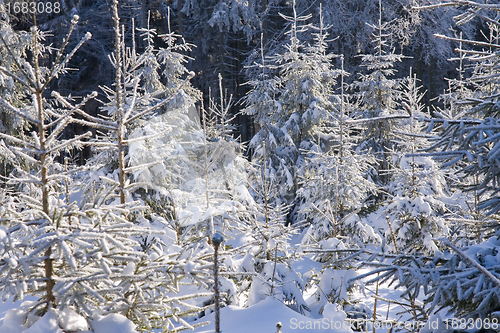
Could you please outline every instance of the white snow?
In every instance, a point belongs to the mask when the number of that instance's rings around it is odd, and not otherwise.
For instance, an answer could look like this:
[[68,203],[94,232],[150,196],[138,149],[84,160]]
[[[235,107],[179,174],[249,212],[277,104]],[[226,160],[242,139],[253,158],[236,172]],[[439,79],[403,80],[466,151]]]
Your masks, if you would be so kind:
[[65,308],[64,310],[60,311],[58,316],[61,327],[68,331],[84,331],[89,330],[89,326],[85,318],[79,315],[74,311],[69,308]]
[[56,310],[50,309],[45,315],[35,322],[32,326],[27,329],[22,331],[24,333],[63,333],[62,329],[58,326],[58,320]]
[[97,314],[94,315],[93,319],[90,323],[94,333],[137,333],[135,324],[134,324],[123,315],[113,313],[106,316],[101,316]]
[[[282,325],[282,332],[285,333],[297,331],[308,331],[318,333],[346,333],[353,332],[349,329],[342,328],[343,320],[347,317],[344,312],[336,309],[334,305],[326,309],[325,318],[316,319],[304,316],[294,311],[273,297],[267,297],[262,301],[248,308],[242,308],[230,305],[221,309],[220,314],[220,319],[221,331],[225,333],[255,333],[259,332],[266,333],[272,333],[276,332],[276,325],[279,321]],[[214,313],[200,319],[202,321],[209,320],[212,324],[195,329],[193,333],[213,333],[215,328],[214,319]],[[341,329],[335,329],[336,324]],[[313,329],[305,329],[310,326]]]

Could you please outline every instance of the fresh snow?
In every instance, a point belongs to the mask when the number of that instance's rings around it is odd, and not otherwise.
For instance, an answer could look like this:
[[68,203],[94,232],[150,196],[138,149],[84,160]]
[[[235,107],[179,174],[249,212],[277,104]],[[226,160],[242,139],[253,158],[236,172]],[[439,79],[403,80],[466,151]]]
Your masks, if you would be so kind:
[[0,332],[5,333],[62,333],[66,332],[97,333],[137,333],[135,324],[121,314],[111,314],[104,316],[95,313],[90,321],[90,327],[86,319],[79,315],[75,312],[67,308],[61,311],[54,309],[50,309],[44,316],[36,318],[30,317],[26,319],[26,308],[34,304],[34,302],[23,302],[20,307],[11,309],[6,312],[0,326]]
[[[221,332],[228,333],[245,333],[268,332],[272,333],[276,332],[276,325],[279,321],[282,325],[282,332],[307,331],[319,333],[353,333],[350,329],[341,328],[339,329],[323,328],[338,323],[343,323],[346,315],[343,311],[337,310],[335,305],[325,308],[324,317],[320,319],[316,319],[304,316],[292,310],[282,303],[273,297],[268,297],[258,303],[248,308],[242,308],[231,305],[222,309],[220,313],[221,323]],[[195,333],[214,333],[214,315],[213,313],[201,319],[211,321],[210,325],[198,328],[193,331]],[[316,321],[316,329],[305,329],[306,325],[313,325]],[[299,325],[304,329],[299,329]]]

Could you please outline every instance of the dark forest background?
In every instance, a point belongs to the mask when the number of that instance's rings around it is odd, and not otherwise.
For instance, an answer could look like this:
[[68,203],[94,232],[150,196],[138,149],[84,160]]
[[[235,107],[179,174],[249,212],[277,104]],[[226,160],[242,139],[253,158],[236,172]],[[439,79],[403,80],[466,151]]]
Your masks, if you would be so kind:
[[[197,74],[192,81],[193,86],[203,92],[204,100],[207,104],[210,97],[217,101],[218,75],[222,74],[225,96],[232,96],[232,112],[235,116],[236,134],[243,143],[249,141],[255,133],[255,127],[252,117],[238,113],[243,107],[241,101],[250,88],[244,83],[249,80],[247,68],[260,59],[262,44],[266,55],[278,54],[283,43],[287,41],[286,33],[291,23],[285,20],[282,15],[292,16],[294,6],[298,16],[307,17],[307,23],[317,26],[321,15],[330,37],[328,44],[329,52],[344,56],[346,71],[352,74],[346,80],[353,83],[363,71],[360,55],[374,53],[373,43],[369,40],[373,30],[372,26],[380,19],[390,32],[387,36],[389,45],[396,53],[405,55],[404,61],[395,63],[397,77],[406,77],[412,69],[426,91],[423,101],[432,114],[431,105],[439,105],[438,96],[448,88],[448,80],[457,77],[457,55],[454,50],[459,44],[452,41],[436,38],[435,34],[481,40],[489,38],[483,33],[487,30],[477,18],[452,30],[454,19],[461,12],[459,7],[444,7],[433,10],[420,11],[416,8],[430,3],[419,0],[392,0],[382,1],[382,10],[379,18],[379,0],[355,0],[351,1],[333,0],[156,0],[120,1],[120,15],[127,39],[131,38],[132,18],[137,28],[153,27],[159,35],[174,31],[195,47],[188,55],[193,59],[185,66]],[[70,63],[75,70],[55,81],[50,89],[78,98],[92,91],[100,91],[99,87],[111,84],[115,76],[108,56],[112,53],[113,41],[110,3],[106,0],[61,0],[61,13],[41,14],[34,17],[28,14],[11,14],[9,19],[15,30],[28,30],[35,23],[44,31],[51,31],[50,41],[56,49],[74,14],[78,14],[81,19],[70,44],[74,44],[88,31],[92,33],[92,39],[85,44]],[[86,104],[86,111],[94,114],[99,112],[99,98]],[[313,30],[307,29],[299,39],[312,41]],[[144,49],[145,43],[137,33],[136,40],[138,50]],[[84,150],[80,155],[82,164],[89,152]],[[158,37],[154,40],[157,46],[162,46],[163,40]],[[74,126],[73,131],[80,132],[84,130]],[[340,64],[338,59],[333,60],[338,68]]]

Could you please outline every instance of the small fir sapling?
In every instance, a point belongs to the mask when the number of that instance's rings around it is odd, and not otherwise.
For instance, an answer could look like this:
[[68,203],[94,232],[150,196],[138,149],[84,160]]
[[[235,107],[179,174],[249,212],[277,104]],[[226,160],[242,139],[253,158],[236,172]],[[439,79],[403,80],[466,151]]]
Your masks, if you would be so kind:
[[[88,95],[80,104],[65,110],[56,109],[44,98],[43,94],[52,80],[67,71],[67,65],[69,60],[83,43],[91,37],[88,33],[69,54],[64,55],[68,40],[78,21],[78,16],[74,16],[68,33],[62,47],[58,50],[53,67],[43,67],[42,58],[51,48],[43,44],[45,34],[35,26],[27,39],[26,49],[33,53],[32,62],[14,50],[10,51],[13,31],[2,24],[2,52],[3,59],[1,71],[5,78],[15,81],[25,89],[27,95],[14,103],[2,97],[0,103],[12,116],[17,117],[31,126],[33,130],[29,136],[15,137],[4,132],[0,136],[7,142],[3,146],[18,161],[8,179],[7,183],[12,189],[8,194],[18,197],[10,208],[4,211],[3,220],[7,221],[4,241],[8,239],[9,243],[2,247],[2,288],[4,299],[10,295],[15,295],[21,299],[27,294],[34,294],[43,297],[37,307],[44,314],[49,308],[58,307],[60,300],[54,289],[56,284],[53,257],[64,253],[72,268],[77,268],[64,237],[67,230],[58,235],[57,229],[62,219],[73,215],[74,206],[66,205],[59,200],[59,182],[68,178],[70,173],[62,174],[60,166],[55,160],[57,155],[66,149],[81,146],[83,140],[89,137],[90,133],[86,133],[68,140],[59,141],[58,136],[70,123],[77,121],[73,118],[75,113],[82,112],[79,108],[95,94]],[[38,285],[45,284],[44,288]]]
[[[478,318],[489,321],[497,315],[499,307],[497,273],[495,263],[498,250],[498,236],[495,224],[485,225],[473,220],[479,213],[489,215],[494,221],[500,206],[498,196],[498,151],[500,146],[498,142],[498,97],[496,92],[498,56],[491,50],[499,45],[494,36],[500,25],[497,20],[489,18],[494,16],[500,5],[494,4],[489,6],[479,3],[468,3],[463,8],[458,1],[451,1],[449,5],[454,4],[463,10],[458,23],[464,23],[476,17],[487,21],[492,32],[489,38],[480,42],[473,40],[440,36],[439,37],[460,43],[460,56],[477,63],[471,78],[467,81],[473,89],[456,98],[454,104],[460,106],[462,112],[445,111],[437,117],[429,120],[431,125],[442,124],[443,128],[439,139],[430,148],[430,155],[443,161],[442,168],[454,167],[458,170],[457,174],[463,181],[464,189],[474,192],[474,201],[471,205],[472,217],[457,223],[471,222],[485,228],[472,234],[476,237],[459,242],[462,246],[477,243],[460,249],[449,241],[443,241],[455,254],[439,266],[439,274],[434,274],[436,265],[432,266],[426,275],[432,288],[426,301],[431,312],[447,307],[456,317],[471,318]],[[494,234],[481,243],[482,232]],[[442,3],[427,8],[441,7]]]
[[[491,35],[486,37],[487,42],[449,37],[439,35],[438,37],[470,46],[470,50],[463,46],[458,52],[466,55],[466,60],[473,60],[476,64],[472,77],[468,80],[473,88],[473,95],[470,99],[466,94],[457,102],[466,109],[466,113],[457,118],[449,119],[437,117],[430,120],[432,125],[442,123],[444,128],[440,135],[441,139],[434,143],[431,148],[434,157],[443,161],[443,167],[457,166],[459,177],[468,177],[472,184],[464,184],[465,190],[476,191],[481,199],[477,208],[484,211],[489,215],[497,213],[500,208],[500,200],[498,196],[498,179],[500,174],[497,167],[500,148],[498,130],[498,117],[499,113],[496,90],[498,56],[491,50],[497,47],[496,32],[500,26],[499,22],[482,15],[478,15],[480,19],[488,22]],[[466,7],[472,11],[461,14],[458,24],[464,23],[477,16],[476,11],[484,11],[485,15],[492,14],[498,9],[498,5],[486,6],[469,2]],[[480,57],[474,47],[482,48]],[[455,1],[450,3],[459,6]],[[431,7],[439,7],[439,4]]]
[[[323,140],[326,151],[311,151],[306,159],[307,172],[303,176],[303,185],[299,193],[304,202],[303,213],[312,221],[302,239],[302,245],[315,254],[313,259],[322,263],[322,268],[317,277],[315,286],[317,290],[314,294],[316,301],[310,305],[311,312],[321,315],[327,304],[338,304],[352,312],[360,307],[350,295],[355,285],[346,282],[357,275],[355,271],[347,268],[352,266],[352,262],[346,258],[354,253],[349,251],[348,246],[355,245],[363,249],[367,244],[380,243],[381,239],[369,225],[363,224],[357,214],[370,193],[375,191],[374,183],[366,179],[366,174],[373,160],[369,154],[361,154],[355,151],[356,137],[351,133],[350,116],[353,107],[344,91],[343,57],[342,56],[340,99],[334,104],[334,108],[324,126],[318,127],[317,133]],[[362,315],[367,315],[365,310]]]
[[[350,133],[349,114],[352,107],[344,93],[344,76],[347,74],[342,71],[340,100],[335,103],[333,111],[329,115],[328,121],[322,126],[317,128],[318,143],[316,151],[310,151],[305,159],[304,172],[301,180],[303,184],[298,194],[303,203],[301,214],[312,224],[302,240],[303,244],[317,245],[331,238],[343,239],[347,243],[353,243],[361,246],[365,243],[376,242],[379,238],[369,226],[362,224],[356,214],[369,194],[375,191],[374,183],[366,179],[366,174],[373,160],[370,155],[357,153],[354,148],[356,137]],[[318,148],[324,146],[323,151]]]
[[[250,188],[256,200],[251,202],[247,224],[243,226],[247,241],[245,245],[241,247],[243,257],[236,268],[236,276],[242,273],[242,281],[239,281],[243,292],[249,287],[246,305],[251,306],[270,296],[275,297],[296,311],[302,314],[309,310],[303,296],[307,282],[306,278],[302,277],[293,269],[292,264],[297,259],[295,251],[289,244],[291,235],[297,233],[298,224],[286,226],[286,213],[288,208],[282,204],[277,206],[278,190],[272,173],[273,169],[267,168],[265,162],[262,168],[256,170]],[[254,273],[251,284],[245,283],[245,273]],[[263,148],[264,161],[266,159],[266,146],[264,143]]]
[[[210,236],[216,231],[226,234],[238,226],[245,210],[239,197],[239,192],[244,190],[246,161],[241,155],[242,150],[239,143],[231,137],[233,128],[229,114],[230,104],[223,96],[222,80],[220,81],[221,105],[216,105],[211,99],[209,109],[205,110],[202,105],[202,125],[197,119],[198,115],[190,101],[186,99],[179,103],[170,103],[168,109],[141,122],[141,126],[132,132],[132,136],[138,139],[131,145],[128,156],[132,165],[139,165],[145,161],[155,161],[160,157],[161,163],[132,173],[133,179],[148,185],[142,187],[140,194],[145,203],[154,210],[146,215],[155,225],[168,231],[170,236],[166,238],[158,238],[155,243],[185,266],[186,275],[178,277],[182,288],[193,289],[188,286],[182,287],[194,281],[199,289],[204,292],[209,292],[213,284],[210,268],[206,263],[213,250],[209,244]],[[237,295],[234,285],[230,279],[220,276],[221,305],[235,302]],[[167,202],[169,212],[161,214],[165,207],[160,202]],[[177,125],[165,131],[165,124]],[[147,138],[140,138],[145,133],[149,134]],[[210,299],[205,302],[210,307]],[[221,270],[226,269],[222,263]]]
[[393,244],[394,250],[406,253],[419,252],[431,254],[438,250],[437,243],[440,238],[448,235],[448,226],[445,220],[446,215],[449,211],[446,202],[448,198],[447,187],[444,173],[439,169],[434,161],[428,157],[416,155],[418,151],[427,147],[430,139],[437,138],[433,133],[424,133],[424,124],[417,120],[424,118],[423,107],[420,102],[423,96],[418,87],[416,77],[409,76],[401,82],[402,89],[402,104],[411,117],[400,121],[400,130],[395,130],[396,142],[399,147],[398,151],[393,151],[393,167],[388,188],[389,197],[383,210],[388,227],[384,235],[388,244]]
[[[0,284],[4,301],[10,296],[22,300],[26,294],[41,298],[24,311],[24,316],[61,314],[72,309],[86,318],[93,318],[95,310],[99,309],[104,314],[122,310],[129,282],[139,279],[146,280],[156,273],[154,268],[132,272],[126,269],[147,258],[147,254],[137,252],[138,243],[128,237],[150,233],[148,229],[135,227],[123,218],[124,207],[82,210],[77,203],[66,197],[72,184],[72,175],[85,168],[66,168],[56,163],[56,158],[66,150],[80,147],[90,135],[90,132],[61,141],[58,137],[70,123],[76,123],[96,127],[101,125],[81,110],[82,106],[96,94],[91,94],[75,105],[55,92],[51,93],[58,103],[51,103],[43,96],[50,82],[67,71],[68,62],[82,44],[91,37],[88,33],[72,51],[65,55],[65,50],[78,19],[76,15],[61,48],[56,53],[53,67],[43,67],[42,57],[52,49],[42,44],[44,35],[36,26],[32,28],[28,49],[34,54],[30,63],[27,58],[17,57],[7,50],[6,57],[15,57],[3,62],[2,72],[20,83],[30,92],[21,108],[2,98],[1,103],[14,115],[31,124],[35,130],[31,135],[20,139],[2,132],[2,137],[9,143],[5,147],[21,161],[9,176],[10,195],[14,198],[2,213],[4,224],[1,253]],[[3,38],[2,47],[8,49],[10,45]],[[63,184],[69,185],[65,190]]]
[[[183,92],[193,74],[188,72],[187,78],[179,79],[187,72],[181,68],[183,56],[174,57],[169,53],[173,49],[171,43],[168,50],[155,51],[150,44],[144,53],[137,55],[134,42],[131,49],[126,49],[124,42],[124,28],[120,29],[115,2],[113,14],[115,37],[115,52],[112,59],[116,72],[115,89],[105,88],[109,101],[104,108],[110,116],[106,121],[113,125],[109,135],[99,140],[102,153],[92,162],[98,162],[111,155],[117,161],[118,168],[99,177],[104,181],[102,188],[109,188],[107,200],[101,200],[100,205],[113,205],[123,209],[124,218],[136,217],[136,222],[142,222],[136,227],[152,224],[138,215],[130,215],[131,209],[142,209],[142,199],[135,193],[139,189],[147,189],[153,183],[149,178],[142,182],[137,182],[139,171],[163,165],[161,160],[148,163],[130,163],[133,159],[130,149],[137,142],[153,142],[172,130],[168,123],[161,131],[141,135],[141,131],[133,137],[128,136],[130,132],[142,125],[157,113],[161,113],[163,108],[187,109],[193,100]],[[123,296],[121,307],[116,306],[116,311],[124,311],[147,328],[160,327],[165,330],[183,327],[193,328],[205,323],[189,324],[183,316],[192,316],[206,308],[190,304],[186,300],[196,297],[209,296],[206,292],[179,296],[169,295],[164,291],[178,292],[180,281],[206,287],[210,280],[203,271],[196,268],[207,266],[207,261],[199,256],[193,256],[199,244],[194,244],[183,251],[176,250],[174,244],[169,243],[173,239],[149,238],[143,236],[144,243],[140,248],[147,259],[127,268],[135,274],[151,272],[146,279],[131,281],[123,284],[127,291]],[[156,53],[162,54],[164,62],[159,61],[164,67],[179,66],[170,79],[179,81],[178,87],[155,86],[161,90],[152,92],[141,89],[141,71],[160,70],[151,59]],[[147,41],[151,36],[153,29],[148,29],[145,33]],[[167,40],[175,37],[169,33]],[[173,64],[169,63],[173,59],[178,62]],[[157,218],[160,223],[166,220]],[[133,173],[137,178],[130,177]]]
[[[446,167],[446,171],[449,185],[453,192],[447,203],[450,213],[447,219],[450,229],[450,239],[453,239],[453,243],[459,246],[465,246],[482,241],[482,237],[489,238],[497,223],[478,208],[480,202],[487,197],[487,193],[480,195],[480,190],[463,191],[466,187],[479,183],[478,175],[464,176],[459,171],[467,165],[467,160],[462,160]],[[424,118],[429,124],[427,132],[436,131],[445,132],[451,130],[453,126],[446,126],[446,121],[452,121],[462,118],[469,118],[472,105],[469,101],[474,100],[476,92],[474,90],[475,82],[466,76],[470,73],[466,69],[468,64],[466,52],[460,52],[458,57],[449,60],[458,61],[457,78],[448,80],[448,90],[443,94],[439,96],[444,105],[443,107],[434,107],[434,118]],[[447,149],[451,150],[457,142],[445,139],[448,145]],[[430,145],[431,149],[448,135],[441,134],[441,139]],[[460,40],[458,49],[463,50],[467,46]],[[494,34],[492,31],[490,35],[490,42]],[[463,36],[461,31],[459,37]]]

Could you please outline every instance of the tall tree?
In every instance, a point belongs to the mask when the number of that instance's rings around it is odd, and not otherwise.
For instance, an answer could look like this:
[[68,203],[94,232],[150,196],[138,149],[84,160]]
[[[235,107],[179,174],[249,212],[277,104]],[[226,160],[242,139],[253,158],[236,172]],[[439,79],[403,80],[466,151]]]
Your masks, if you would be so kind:
[[373,30],[372,39],[374,54],[362,55],[362,66],[366,68],[368,74],[361,74],[360,81],[353,83],[353,87],[357,89],[360,100],[360,108],[354,116],[364,119],[361,139],[359,143],[359,149],[369,151],[379,160],[374,167],[374,172],[371,176],[378,186],[386,186],[389,180],[390,158],[389,152],[394,146],[393,141],[394,135],[393,131],[398,127],[398,119],[407,118],[409,114],[404,114],[399,110],[400,83],[394,76],[394,65],[405,57],[400,54],[395,54],[393,50],[387,51],[388,46],[387,39],[389,35],[386,30],[389,24],[382,21],[382,2],[379,0],[379,19],[377,24],[371,26]]
[[[267,141],[267,167],[274,169],[281,188],[280,201],[287,204],[296,204],[296,192],[299,187],[298,179],[304,160],[305,151],[317,146],[315,132],[317,127],[323,123],[332,109],[332,88],[335,84],[336,71],[332,68],[331,59],[335,56],[326,52],[326,27],[320,25],[314,45],[307,46],[299,38],[299,34],[308,28],[300,23],[308,20],[310,16],[298,17],[295,10],[292,17],[282,16],[290,22],[289,41],[282,47],[284,52],[268,58],[270,65],[265,64],[266,59],[262,58],[261,72],[257,72],[261,79],[253,81],[254,90],[250,92],[246,98],[247,105],[246,112],[253,115],[260,122],[261,128],[251,141],[250,146],[254,151],[253,158],[262,162],[262,143]],[[266,110],[266,105],[271,107]]]

